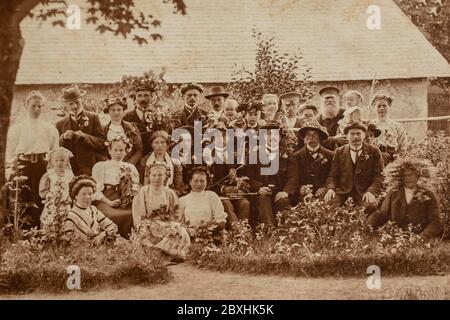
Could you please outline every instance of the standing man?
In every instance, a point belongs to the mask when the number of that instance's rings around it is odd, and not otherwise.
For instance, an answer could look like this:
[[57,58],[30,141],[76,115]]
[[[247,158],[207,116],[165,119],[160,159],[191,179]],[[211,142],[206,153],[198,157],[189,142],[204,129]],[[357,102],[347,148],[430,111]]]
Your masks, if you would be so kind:
[[174,127],[189,126],[194,126],[194,121],[206,121],[208,113],[197,105],[203,92],[203,89],[201,85],[193,83],[182,85],[181,92],[184,100],[184,104],[183,108],[175,113],[173,117],[175,123]]
[[291,203],[295,204],[299,201],[303,201],[307,193],[307,186],[315,197],[323,197],[326,191],[326,181],[331,168],[334,153],[321,146],[321,141],[327,140],[328,136],[326,129],[319,124],[316,119],[311,122],[307,123],[299,130],[299,138],[303,141],[304,147],[293,154],[287,173],[287,182],[284,187],[283,191],[278,193],[275,199],[279,204],[280,210],[284,210],[289,209]]
[[[47,169],[46,155],[53,149],[59,146],[59,134],[55,127],[51,124],[40,119],[45,103],[43,95],[38,91],[32,91],[26,99],[26,104],[27,118],[22,122],[11,127],[8,132],[5,163],[6,165],[6,178],[9,179],[14,173],[28,177],[24,184],[30,188],[22,193],[24,202],[33,202],[37,207],[27,209],[27,213],[31,218],[29,227],[39,227],[40,223],[40,216],[43,208],[42,201],[39,195],[39,181]],[[23,167],[18,173],[14,170],[19,166]]]
[[126,112],[123,118],[124,121],[131,122],[136,126],[140,133],[143,146],[143,158],[151,153],[151,147],[149,140],[153,132],[160,130],[163,130],[171,134],[171,128],[170,119],[157,112],[157,109],[155,105],[157,100],[157,96],[150,84],[142,83],[135,86],[133,95],[135,108]]
[[98,115],[84,110],[82,98],[87,92],[83,90],[79,90],[78,86],[74,85],[63,89],[63,94],[61,99],[69,112],[69,114],[55,124],[60,134],[60,145],[70,150],[75,155],[71,159],[72,170],[76,176],[82,174],[91,175],[93,165],[97,162],[98,158],[103,156],[106,151],[105,142],[105,138],[101,124]]
[[338,126],[338,122],[343,119],[345,110],[340,108],[338,103],[339,99],[339,89],[335,87],[326,87],[320,90],[319,93],[321,97],[321,113],[318,118],[319,123],[326,128],[329,135],[329,138],[322,143],[326,148],[330,150],[334,150],[339,147],[347,143],[347,141],[344,135],[337,135]]
[[330,202],[332,207],[340,206],[351,196],[355,204],[361,205],[365,208],[365,212],[369,214],[376,210],[376,201],[382,190],[383,178],[382,174],[384,165],[382,156],[380,151],[377,147],[364,142],[367,130],[367,128],[362,122],[353,122],[348,125],[344,131],[350,143],[337,149],[336,149],[327,183],[328,190],[324,198],[325,202]]
[[301,97],[302,97],[299,93],[295,92],[288,92],[280,95],[281,106],[282,110],[285,115],[285,120],[287,129],[300,128],[302,124],[300,118],[298,117],[298,113],[300,106]]
[[223,111],[225,100],[229,95],[229,93],[225,91],[223,87],[221,86],[213,86],[210,91],[210,94],[205,96],[205,98],[209,100],[211,107],[211,111],[208,116],[212,120],[225,122],[226,120],[224,116],[224,109]]

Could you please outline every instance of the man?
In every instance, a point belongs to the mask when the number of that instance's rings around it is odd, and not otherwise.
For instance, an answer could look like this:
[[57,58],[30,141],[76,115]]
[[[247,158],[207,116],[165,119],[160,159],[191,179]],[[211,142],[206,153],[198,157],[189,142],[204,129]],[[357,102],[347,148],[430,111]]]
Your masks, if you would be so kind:
[[29,189],[22,190],[22,202],[33,202],[37,207],[27,209],[26,213],[31,218],[27,227],[39,227],[40,223],[40,216],[43,209],[42,200],[39,195],[39,182],[42,176],[46,172],[47,166],[46,157],[48,153],[59,145],[59,134],[55,127],[51,124],[40,119],[41,114],[45,105],[45,100],[42,94],[37,91],[32,91],[26,99],[25,104],[28,118],[22,122],[11,127],[8,132],[5,158],[6,178],[9,179],[13,174],[27,176],[25,184]]
[[70,150],[75,155],[71,159],[72,170],[76,176],[82,174],[91,175],[92,166],[97,162],[97,158],[102,157],[106,151],[105,142],[105,138],[100,121],[97,114],[85,111],[82,101],[82,97],[87,93],[83,90],[79,90],[78,86],[74,85],[63,89],[63,94],[61,99],[68,110],[69,114],[55,124],[60,134],[60,145]]
[[345,110],[340,108],[338,103],[339,99],[339,89],[335,87],[326,87],[320,90],[319,93],[321,97],[321,113],[318,118],[319,123],[326,128],[329,135],[329,139],[322,144],[330,150],[334,150],[338,147],[343,145],[347,143],[344,135],[337,135],[338,126],[338,122],[343,119]]
[[372,213],[376,208],[377,197],[381,194],[383,179],[382,173],[384,165],[382,156],[380,150],[376,147],[364,142],[367,130],[367,128],[362,122],[352,122],[345,128],[344,133],[347,137],[349,144],[336,149],[327,183],[327,192],[324,199],[326,202],[330,202],[332,207],[340,206],[351,196],[355,204],[363,206],[367,214]]
[[290,92],[280,95],[281,108],[285,116],[286,126],[288,129],[299,128],[302,126],[301,121],[298,116],[298,112],[300,107],[300,102],[302,97],[299,93],[295,92]]
[[224,112],[223,108],[224,106],[225,100],[229,95],[222,86],[213,86],[210,91],[210,94],[205,96],[206,99],[209,100],[211,107],[211,111],[209,115],[211,117],[218,120],[223,119],[224,119]]
[[299,137],[303,142],[305,146],[301,149],[293,154],[287,173],[287,182],[284,187],[283,191],[278,193],[275,198],[281,210],[289,209],[291,203],[296,203],[304,200],[304,197],[308,195],[308,188],[315,197],[323,197],[325,193],[326,180],[330,171],[334,153],[321,146],[321,141],[327,140],[328,136],[325,128],[320,125],[316,119],[311,122],[307,123],[299,130]]
[[189,126],[194,126],[194,121],[206,121],[208,113],[197,105],[200,99],[203,92],[203,89],[201,85],[193,83],[190,83],[182,86],[181,91],[184,101],[184,107],[176,112],[173,117],[174,127]]
[[157,99],[156,93],[149,83],[142,83],[135,86],[133,95],[135,108],[126,112],[122,120],[132,123],[136,126],[140,133],[143,146],[143,158],[151,153],[151,146],[149,142],[152,133],[159,130],[164,130],[170,134],[172,129],[169,117],[165,116],[157,111],[156,103]]
[[[301,105],[299,110],[300,128],[301,128],[306,124],[310,122],[317,121],[318,112],[318,108],[315,105],[307,103],[302,105]],[[304,144],[304,140],[303,138],[299,136],[299,132],[297,132],[297,150],[298,150],[302,149],[305,145]]]

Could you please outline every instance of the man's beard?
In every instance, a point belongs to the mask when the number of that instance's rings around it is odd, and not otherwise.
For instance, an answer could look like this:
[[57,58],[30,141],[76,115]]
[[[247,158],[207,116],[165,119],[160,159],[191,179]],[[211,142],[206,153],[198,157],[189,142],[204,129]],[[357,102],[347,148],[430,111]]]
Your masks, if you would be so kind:
[[333,104],[325,104],[324,108],[324,112],[325,116],[330,117],[334,117],[336,115],[337,111],[337,106]]

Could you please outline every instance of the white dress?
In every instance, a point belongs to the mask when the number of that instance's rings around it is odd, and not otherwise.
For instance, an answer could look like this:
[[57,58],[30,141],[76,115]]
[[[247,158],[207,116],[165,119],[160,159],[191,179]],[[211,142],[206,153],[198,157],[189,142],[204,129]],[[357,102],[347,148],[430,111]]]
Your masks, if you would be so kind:
[[74,173],[70,170],[66,170],[63,176],[58,176],[54,169],[49,169],[42,177],[40,181],[39,188],[39,194],[41,198],[45,199],[45,205],[40,218],[41,223],[43,228],[47,226],[53,221],[54,213],[54,208],[60,204],[65,205],[68,210],[70,209],[70,204],[69,185],[74,177]]

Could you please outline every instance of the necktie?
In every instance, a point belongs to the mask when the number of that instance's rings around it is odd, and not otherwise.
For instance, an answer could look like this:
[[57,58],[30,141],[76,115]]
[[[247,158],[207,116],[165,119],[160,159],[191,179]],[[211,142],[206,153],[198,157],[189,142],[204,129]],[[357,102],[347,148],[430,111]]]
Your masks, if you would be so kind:
[[357,160],[362,149],[358,149],[350,148],[350,152],[351,151],[355,153],[355,158],[353,159],[352,157],[352,159],[355,164]]

